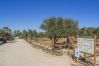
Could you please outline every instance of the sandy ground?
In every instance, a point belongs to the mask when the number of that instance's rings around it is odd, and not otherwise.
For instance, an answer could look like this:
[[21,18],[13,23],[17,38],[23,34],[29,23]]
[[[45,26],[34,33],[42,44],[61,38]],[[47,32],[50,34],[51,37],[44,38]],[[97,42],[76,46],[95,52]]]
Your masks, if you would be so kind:
[[71,66],[71,64],[72,60],[67,56],[54,56],[47,54],[39,49],[38,49],[31,47],[32,46],[28,44],[28,43],[21,39],[17,39],[19,40],[15,40],[14,42],[10,42],[3,45],[0,45],[0,66]]

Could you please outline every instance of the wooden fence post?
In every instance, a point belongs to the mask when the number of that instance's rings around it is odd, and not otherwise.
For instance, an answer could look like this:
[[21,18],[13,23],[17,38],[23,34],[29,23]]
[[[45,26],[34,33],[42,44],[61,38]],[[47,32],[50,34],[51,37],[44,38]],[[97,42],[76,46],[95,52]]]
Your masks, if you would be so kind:
[[96,66],[96,35],[94,35],[94,66]]

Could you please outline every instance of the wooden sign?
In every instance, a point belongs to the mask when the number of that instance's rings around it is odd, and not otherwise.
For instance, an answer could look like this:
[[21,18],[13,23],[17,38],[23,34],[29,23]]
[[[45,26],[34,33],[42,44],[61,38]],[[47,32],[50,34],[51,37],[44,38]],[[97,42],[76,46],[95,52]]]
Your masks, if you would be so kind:
[[[96,66],[96,36],[95,34],[94,38],[77,38],[77,48],[75,52],[76,54],[75,53],[76,57],[79,57],[81,54],[82,51],[84,54],[85,59],[86,57],[87,52],[88,54],[92,54],[94,57],[94,66]],[[79,52],[80,52],[80,53],[79,54]]]

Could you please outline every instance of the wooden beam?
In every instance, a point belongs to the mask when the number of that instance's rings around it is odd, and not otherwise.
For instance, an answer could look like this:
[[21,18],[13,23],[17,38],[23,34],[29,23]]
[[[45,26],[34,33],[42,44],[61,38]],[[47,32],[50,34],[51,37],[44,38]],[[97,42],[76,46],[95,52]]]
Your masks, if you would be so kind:
[[94,66],[96,66],[96,35],[94,35]]

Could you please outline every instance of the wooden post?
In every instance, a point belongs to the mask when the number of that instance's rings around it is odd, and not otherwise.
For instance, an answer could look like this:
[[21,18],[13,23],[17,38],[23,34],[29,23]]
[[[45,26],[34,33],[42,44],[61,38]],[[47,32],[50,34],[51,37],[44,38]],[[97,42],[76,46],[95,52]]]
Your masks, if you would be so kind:
[[84,53],[84,56],[86,62],[86,53]]
[[[77,57],[77,64],[79,64],[79,58]],[[78,35],[75,37],[78,38]],[[78,45],[78,44],[77,44]],[[78,46],[77,47],[78,47]],[[79,66],[79,65],[78,66]]]
[[29,43],[29,36],[27,40]]
[[94,35],[94,66],[96,66],[96,35]]

